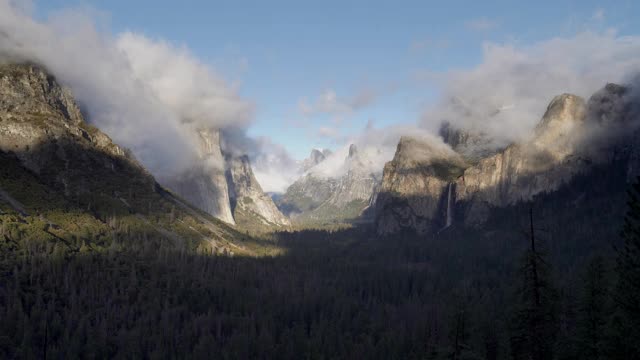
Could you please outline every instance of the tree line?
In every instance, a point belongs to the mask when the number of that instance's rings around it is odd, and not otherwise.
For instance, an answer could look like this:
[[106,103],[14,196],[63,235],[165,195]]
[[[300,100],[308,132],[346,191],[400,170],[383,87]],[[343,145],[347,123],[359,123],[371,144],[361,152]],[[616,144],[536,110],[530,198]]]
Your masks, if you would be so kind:
[[[429,239],[406,233],[390,239],[376,238],[367,229],[312,230],[274,235],[286,254],[266,257],[212,256],[167,246],[147,235],[118,240],[125,245],[68,254],[53,254],[50,247],[25,244],[5,236],[0,265],[0,358],[125,358],[324,359],[364,358],[397,359],[640,359],[640,182],[631,188],[621,234],[612,251],[594,251],[584,260],[569,248],[553,254],[535,211],[528,205],[525,230],[518,240],[495,233],[481,237],[476,233],[453,232]],[[23,246],[30,246],[30,252],[19,251]],[[602,242],[601,250],[610,246],[609,242]]]

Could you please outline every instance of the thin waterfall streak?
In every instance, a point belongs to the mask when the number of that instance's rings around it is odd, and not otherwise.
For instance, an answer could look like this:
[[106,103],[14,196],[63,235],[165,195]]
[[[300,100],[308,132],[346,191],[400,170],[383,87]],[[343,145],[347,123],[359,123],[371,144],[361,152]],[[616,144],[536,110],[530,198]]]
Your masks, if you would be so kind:
[[446,228],[452,225],[453,219],[453,183],[449,183],[448,188],[447,208],[446,215],[446,219],[445,228]]

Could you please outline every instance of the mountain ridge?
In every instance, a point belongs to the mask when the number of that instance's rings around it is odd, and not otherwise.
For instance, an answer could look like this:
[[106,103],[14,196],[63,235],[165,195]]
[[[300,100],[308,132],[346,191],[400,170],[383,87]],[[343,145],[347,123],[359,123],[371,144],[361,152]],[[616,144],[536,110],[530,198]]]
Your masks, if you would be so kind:
[[[343,223],[367,221],[365,214],[380,180],[378,175],[370,171],[370,161],[355,145],[351,143],[344,159],[339,159],[337,153],[331,155],[330,159],[325,158],[309,169],[287,189],[278,202],[278,207],[291,218],[293,223],[303,226],[320,226]],[[321,153],[315,149],[311,152],[310,159]],[[326,164],[327,160],[334,163]]]
[[142,238],[152,238],[154,243],[166,243],[172,246],[198,249],[202,251],[232,254],[250,254],[260,250],[250,245],[251,239],[194,208],[160,185],[129,151],[113,143],[108,136],[86,122],[70,92],[62,87],[44,68],[34,64],[1,64],[0,69],[0,151],[3,173],[0,182],[3,196],[0,202],[4,228],[14,229],[9,238],[18,242],[27,233],[36,243],[59,248],[64,252],[84,250],[95,251],[116,246],[148,246],[143,243],[135,244]]
[[[508,206],[520,201],[530,201],[535,195],[545,192],[553,192],[578,174],[589,172],[592,165],[606,163],[620,156],[621,151],[627,153],[629,172],[637,168],[637,146],[625,132],[635,133],[637,129],[629,105],[635,100],[621,97],[627,92],[623,86],[609,84],[586,101],[574,95],[564,94],[554,97],[529,139],[511,144],[494,154],[478,158],[471,164],[460,166],[461,162],[454,160],[460,156],[467,157],[465,153],[449,156],[443,164],[424,162],[408,163],[402,159],[402,153],[407,145],[407,139],[401,140],[393,160],[385,165],[382,187],[376,205],[378,233],[382,235],[394,234],[404,228],[412,229],[421,233],[432,233],[442,228],[453,207],[458,215],[457,219],[467,226],[481,226],[486,220],[492,208]],[[456,170],[449,176],[441,169]],[[428,149],[430,155],[436,155],[435,149]]]

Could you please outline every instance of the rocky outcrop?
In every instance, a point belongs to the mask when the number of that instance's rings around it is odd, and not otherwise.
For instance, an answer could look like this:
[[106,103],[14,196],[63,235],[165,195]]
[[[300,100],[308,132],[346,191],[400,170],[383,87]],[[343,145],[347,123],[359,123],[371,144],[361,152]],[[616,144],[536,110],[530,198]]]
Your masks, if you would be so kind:
[[[634,104],[627,96],[628,92],[624,87],[609,84],[604,89],[593,95],[587,103],[581,98],[570,94],[564,94],[554,98],[528,140],[510,145],[495,154],[481,157],[470,166],[448,158],[445,168],[458,170],[457,176],[452,176],[456,172],[442,173],[443,161],[437,150],[423,143],[419,145],[405,138],[400,141],[394,160],[385,166],[382,187],[377,206],[378,218],[378,232],[383,234],[396,232],[403,228],[410,228],[422,232],[433,232],[455,221],[460,221],[469,226],[478,226],[486,220],[492,208],[508,206],[521,201],[528,201],[538,194],[552,192],[579,174],[588,172],[594,164],[605,164],[623,157],[628,161],[628,174],[638,172],[637,142],[629,134],[637,134],[638,112]],[[447,142],[459,151],[459,143],[465,143],[469,138],[464,135],[448,133]],[[467,154],[461,154],[468,160]]]
[[270,197],[264,193],[260,185],[256,179],[251,168],[248,156],[232,157],[228,156],[226,161],[227,170],[226,175],[229,188],[229,195],[235,219],[239,224],[260,223],[257,225],[282,227],[290,225],[289,221],[278,209]]
[[331,183],[332,191],[327,199],[316,209],[314,214],[310,215],[315,219],[320,220],[334,219],[337,220],[354,219],[360,217],[369,206],[372,198],[376,196],[375,192],[380,182],[381,178],[380,174],[371,173],[369,169],[372,168],[365,162],[370,161],[358,151],[356,145],[351,144],[349,148],[349,152],[344,164],[346,171],[343,175],[335,179]]
[[295,218],[305,213],[311,212],[318,207],[328,199],[337,187],[337,183],[335,179],[325,178],[319,178],[312,174],[305,174],[288,187],[286,191],[280,199],[277,205],[282,212],[292,218]]
[[194,205],[204,211],[229,224],[237,224],[243,226],[259,227],[272,226],[280,227],[289,225],[289,221],[277,208],[270,197],[264,193],[253,173],[248,156],[232,156],[224,152],[224,140],[220,131],[213,129],[201,129],[197,131],[200,143],[200,162],[189,171],[172,180],[167,182],[167,186]]
[[74,175],[79,169],[71,165],[81,163],[87,166],[99,166],[116,171],[121,161],[138,169],[148,183],[153,184],[152,178],[127,150],[113,143],[109,137],[94,127],[84,122],[82,114],[69,91],[58,84],[54,77],[37,65],[27,64],[0,64],[0,151],[14,153],[25,167],[40,175],[47,175],[51,181],[60,184],[68,195],[90,191],[89,186],[82,185],[86,182]]
[[40,118],[44,122],[47,116],[53,116],[70,125],[80,125],[83,121],[83,117],[69,90],[60,86],[54,77],[37,65],[23,64],[0,64],[0,107],[7,117],[17,119],[29,114],[29,119]]
[[41,144],[55,139],[61,141],[67,136],[83,138],[94,146],[104,150],[115,156],[125,156],[132,159],[131,155],[124,149],[114,144],[108,136],[84,122],[83,117],[69,90],[62,87],[57,83],[54,77],[49,74],[41,67],[34,65],[0,64],[0,116],[2,116],[0,149],[7,151],[13,151],[24,155],[24,160],[34,171],[38,170],[38,159],[30,159],[28,150]]
[[[81,238],[84,244],[89,243],[97,248],[124,238],[147,242],[140,246],[148,246],[158,239],[176,246],[197,246],[203,250],[230,253],[232,246],[236,251],[249,252],[228,241],[239,239],[237,233],[213,218],[204,216],[160,186],[149,172],[125,149],[113,143],[107,135],[85,121],[69,90],[65,89],[42,67],[30,64],[0,64],[0,157],[1,203],[7,204],[22,217],[18,222],[27,223],[36,215],[56,230],[55,241],[60,241],[64,248],[72,249],[76,240]],[[93,229],[91,235],[88,231],[79,231],[84,228]]]
[[333,192],[326,202],[337,207],[345,206],[352,202],[367,202],[371,198],[374,188],[380,181],[379,176],[368,171],[368,167],[366,163],[367,159],[362,156],[355,145],[351,143],[348,156],[345,160],[346,174],[337,179],[335,187]]
[[225,159],[222,152],[220,131],[211,129],[198,130],[198,138],[200,142],[200,163],[195,165],[192,169],[171,180],[166,181],[166,185],[192,204],[215,217],[229,224],[235,224],[232,212],[229,194],[229,188],[225,174]]
[[302,161],[300,165],[300,170],[303,174],[326,159],[327,157],[331,155],[331,151],[327,149],[313,149],[310,154],[310,156]]
[[444,145],[431,142],[426,139],[405,136],[400,139],[394,159],[386,164],[384,168],[382,183],[375,206],[377,214],[377,228],[379,233],[384,234],[393,233],[405,228],[410,228],[422,233],[434,231],[447,225],[441,221],[446,218],[446,207],[448,199],[449,184],[453,183],[467,165],[460,155],[452,151]]
[[487,134],[478,130],[457,128],[448,122],[444,122],[440,127],[439,134],[445,143],[458,153],[464,157],[466,161],[473,163],[484,157],[492,155],[500,151],[499,147],[493,143]]
[[489,206],[505,206],[523,200],[529,200],[538,193],[553,191],[578,173],[585,170],[592,160],[580,152],[578,148],[585,133],[584,123],[586,118],[586,107],[583,99],[573,95],[565,94],[553,99],[539,124],[535,128],[533,137],[529,141],[510,145],[504,150],[492,156],[482,159],[476,165],[466,169],[457,182],[457,200],[474,203],[472,209],[465,220],[467,224],[477,224],[484,220],[483,209]]
[[298,223],[320,223],[339,222],[345,220],[353,220],[359,218],[365,209],[369,207],[374,191],[380,183],[380,174],[372,173],[370,161],[365,154],[361,154],[356,146],[352,144],[343,162],[334,173],[328,173],[321,168],[322,162],[311,168],[299,179],[288,188],[278,204],[279,208]]

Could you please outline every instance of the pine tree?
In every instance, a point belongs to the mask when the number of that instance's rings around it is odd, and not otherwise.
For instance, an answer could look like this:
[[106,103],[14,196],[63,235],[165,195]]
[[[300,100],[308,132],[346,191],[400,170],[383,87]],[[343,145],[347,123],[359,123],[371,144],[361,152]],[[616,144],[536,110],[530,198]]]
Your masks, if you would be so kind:
[[617,263],[616,270],[618,277],[617,285],[614,294],[614,300],[616,307],[616,312],[611,323],[611,331],[610,350],[615,352],[614,358],[640,358],[640,176],[628,192],[628,208],[622,233],[623,245],[617,249]]
[[523,281],[518,293],[518,301],[514,315],[511,342],[511,351],[514,359],[521,359],[544,360],[553,358],[554,341],[556,332],[556,294],[549,280],[549,268],[544,259],[544,254],[537,249],[534,228],[532,207],[529,211],[530,231],[529,236],[530,246],[525,255],[521,272]]
[[584,288],[579,308],[578,329],[578,339],[579,354],[581,359],[602,359],[606,353],[604,347],[605,333],[605,329],[607,321],[607,308],[608,290],[606,280],[606,271],[603,257],[596,257],[590,263],[587,268],[584,280]]

